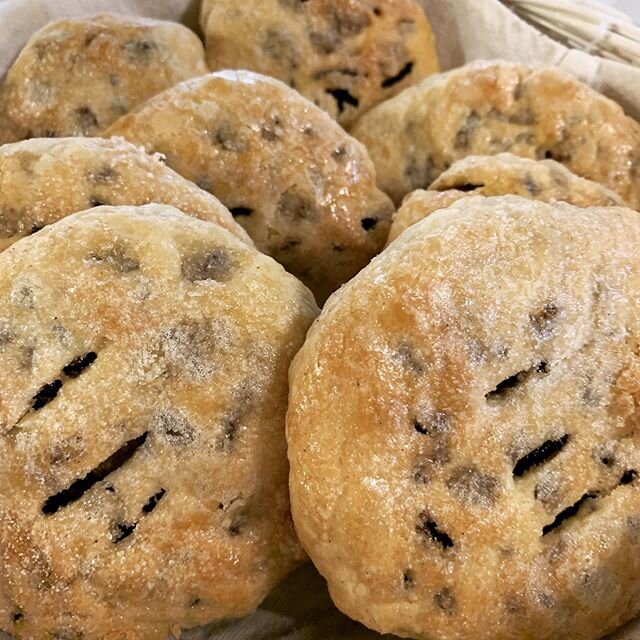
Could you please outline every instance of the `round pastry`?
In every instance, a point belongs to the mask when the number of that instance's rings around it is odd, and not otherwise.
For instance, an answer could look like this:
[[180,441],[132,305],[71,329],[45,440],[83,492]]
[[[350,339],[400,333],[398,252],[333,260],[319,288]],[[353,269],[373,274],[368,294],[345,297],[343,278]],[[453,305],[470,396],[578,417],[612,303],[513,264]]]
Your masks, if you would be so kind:
[[553,159],[565,165],[577,175],[603,184],[615,191],[631,207],[640,208],[640,182],[637,176],[640,165],[640,125],[625,114],[620,106],[557,68],[533,67],[499,61],[474,63],[447,73],[428,78],[375,108],[363,117],[354,129],[353,135],[365,143],[376,166],[379,184],[398,204],[406,193],[419,188],[425,188],[456,161],[470,155],[493,155],[507,151],[519,156],[535,159]]
[[439,209],[446,208],[458,200],[478,195],[495,196],[511,194],[545,202],[564,201],[579,207],[598,206],[624,206],[623,200],[614,192],[600,184],[576,176],[564,166],[552,160],[536,161],[505,153],[494,156],[469,156],[456,162],[431,185],[428,191],[418,190],[407,196],[394,216],[388,240],[388,244],[401,234],[405,229]]
[[210,69],[245,68],[275,77],[290,85],[328,112],[345,127],[352,125],[363,113],[429,74],[438,71],[438,60],[431,28],[421,8],[415,0],[396,0],[389,2],[374,0],[261,0],[257,2],[238,2],[234,0],[204,0],[201,12],[201,25],[206,37],[206,56]]
[[94,138],[61,138],[57,139],[32,139],[0,147],[0,251],[22,238],[69,214],[99,205],[143,205],[151,202],[169,204],[197,218],[217,223],[247,243],[252,244],[250,238],[218,200],[166,166],[159,157],[149,155],[143,150],[123,140]]
[[599,639],[640,612],[640,316],[636,305],[640,292],[640,214],[622,207],[580,209],[564,203],[549,204],[508,196],[466,199],[417,223],[329,300],[292,365],[287,430],[293,517],[301,542],[328,583],[334,601],[344,612],[377,630],[425,640]]
[[35,137],[56,137],[80,135],[95,135],[135,106],[157,93],[183,80],[206,73],[203,48],[198,36],[180,24],[120,15],[103,14],[87,18],[69,18],[50,23],[32,36],[0,85],[0,144]]
[[22,639],[165,640],[172,630],[250,613],[278,580],[303,559],[290,521],[284,429],[288,366],[317,311],[310,292],[279,265],[218,226],[189,217],[167,205],[105,207],[72,215],[19,242],[0,255],[0,456],[0,627]]
[[374,168],[363,146],[349,136],[323,111],[279,81],[248,72],[227,71],[213,74],[182,83],[160,94],[114,124],[102,135],[123,137],[152,151],[163,153],[169,166],[220,198],[262,251],[272,256],[312,289],[319,302],[359,271],[384,246],[394,205],[377,187]]

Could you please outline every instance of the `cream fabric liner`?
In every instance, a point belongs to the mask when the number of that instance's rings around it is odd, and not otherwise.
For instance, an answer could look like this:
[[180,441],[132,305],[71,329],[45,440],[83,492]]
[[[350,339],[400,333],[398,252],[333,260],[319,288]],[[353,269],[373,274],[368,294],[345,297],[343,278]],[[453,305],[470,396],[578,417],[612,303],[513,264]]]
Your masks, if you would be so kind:
[[[443,68],[447,69],[475,59],[502,58],[529,63],[534,60],[562,67],[620,102],[631,115],[640,120],[640,70],[567,49],[539,32],[515,16],[497,0],[420,0],[428,14],[436,35]],[[309,564],[294,573],[287,581],[274,591],[255,614],[236,622],[189,631],[182,634],[183,640],[374,640],[384,638],[347,619],[332,605],[323,580]],[[81,16],[103,11],[116,11],[163,19],[179,20],[195,28],[197,19],[197,3],[192,0],[0,0],[0,77],[4,73],[28,38],[36,29],[53,19],[66,16]],[[609,640],[640,640],[640,625],[636,623]],[[7,640],[7,636],[0,632],[0,640]]]

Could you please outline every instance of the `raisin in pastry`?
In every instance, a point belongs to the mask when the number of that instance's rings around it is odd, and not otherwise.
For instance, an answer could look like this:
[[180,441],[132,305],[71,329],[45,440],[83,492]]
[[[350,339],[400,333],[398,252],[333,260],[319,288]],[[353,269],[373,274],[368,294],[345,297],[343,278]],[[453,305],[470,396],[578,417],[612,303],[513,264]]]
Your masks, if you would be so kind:
[[289,512],[284,425],[288,366],[317,311],[311,293],[279,265],[219,226],[187,216],[164,204],[139,207],[103,207],[69,216],[0,254],[0,588],[0,628],[24,640],[55,638],[165,640],[170,631],[249,613],[281,578],[302,560]]
[[455,163],[447,170],[426,190],[417,190],[405,198],[402,205],[394,216],[388,242],[392,241],[408,227],[439,209],[448,207],[459,199],[475,195],[494,196],[511,194],[545,202],[564,201],[579,207],[624,205],[622,199],[614,192],[602,185],[576,176],[564,166],[552,160],[535,161],[505,153],[494,156],[469,156]]
[[206,37],[207,62],[212,70],[231,68],[245,68],[278,78],[299,91],[327,111],[345,127],[352,125],[358,117],[375,105],[438,70],[438,60],[430,25],[416,0],[260,0],[252,2],[238,2],[234,0],[204,0],[201,12],[201,25]]
[[337,607],[376,630],[424,640],[598,639],[640,613],[640,259],[640,214],[626,208],[577,208],[565,203],[547,204],[514,196],[467,198],[415,224],[329,301],[293,363],[287,426],[292,514],[302,544],[327,581]]
[[165,165],[159,156],[152,156],[122,139],[80,138],[32,139],[0,147],[0,251],[22,238],[69,214],[99,205],[143,205],[151,202],[169,204],[195,217],[219,224],[244,241],[252,244],[246,233],[235,221],[227,209],[214,197],[187,180]]
[[152,151],[164,153],[169,166],[219,198],[253,239],[259,249],[272,256],[313,290],[319,302],[359,271],[382,247],[387,237],[393,204],[376,186],[375,171],[364,147],[348,135],[323,111],[279,81],[246,71],[225,71],[187,81],[169,89],[118,121],[105,132],[104,136],[121,136]]
[[531,67],[508,62],[475,62],[444,74],[430,77],[365,114],[352,133],[366,145],[377,169],[379,184],[398,204],[408,192],[429,185],[456,161],[470,155],[493,155],[506,152],[533,159],[553,159],[565,165],[576,175],[601,183],[616,192],[632,208],[640,208],[640,125],[625,114],[619,105],[559,69],[547,67]]
[[69,18],[50,23],[32,36],[0,85],[0,144],[35,137],[57,137],[81,135],[94,135],[139,104],[155,94],[185,79],[206,73],[203,45],[195,34],[180,24],[128,16],[103,14],[86,18]]

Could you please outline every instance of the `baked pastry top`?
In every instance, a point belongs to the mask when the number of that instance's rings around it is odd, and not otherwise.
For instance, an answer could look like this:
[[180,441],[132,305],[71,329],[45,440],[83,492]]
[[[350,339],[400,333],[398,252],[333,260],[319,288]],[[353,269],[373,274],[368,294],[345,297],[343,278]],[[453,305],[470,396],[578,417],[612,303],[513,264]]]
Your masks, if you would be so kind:
[[547,204],[512,196],[464,199],[412,226],[328,302],[292,364],[287,430],[293,517],[302,544],[323,576],[339,609],[377,631],[427,640],[510,640],[514,638],[597,640],[640,613],[640,446],[638,423],[640,396],[640,320],[635,303],[640,293],[640,218],[636,212],[616,207],[579,209],[565,203]]
[[56,638],[165,640],[172,630],[250,613],[274,585],[303,559],[290,519],[284,427],[288,366],[317,311],[311,293],[277,264],[219,226],[190,217],[165,204],[140,207],[102,207],[68,217],[19,242],[0,255],[0,457],[0,627],[25,640]]
[[473,63],[446,73],[430,77],[371,110],[356,125],[352,134],[366,145],[376,167],[379,185],[398,205],[406,193],[428,186],[455,162],[469,155],[495,155],[503,152],[534,159],[553,159],[565,165],[576,175],[601,183],[614,191],[632,208],[640,207],[640,182],[637,178],[640,154],[640,125],[625,114],[619,105],[557,68],[527,66],[510,62],[494,61]]
[[36,139],[0,146],[0,251],[23,237],[31,234],[69,214],[102,205],[143,205],[151,202],[169,204],[197,218],[217,223],[247,243],[252,244],[245,231],[236,223],[228,210],[214,197],[187,180],[165,165],[160,156],[149,155],[142,149],[123,140],[79,137],[75,138]]
[[149,97],[185,79],[206,73],[203,47],[198,37],[186,27],[177,23],[113,14],[102,14],[86,18],[67,18],[50,23],[35,33],[29,40],[0,85],[0,144],[36,137],[93,136]]
[[249,234],[260,250],[272,256],[309,287],[321,303],[337,288],[352,277],[381,250],[387,237],[393,206],[389,198],[376,187],[375,169],[365,149],[324,112],[280,81],[247,71],[224,71],[186,81],[160,94],[115,123],[102,136],[121,136],[150,151],[164,153],[168,165],[220,199]]
[[260,0],[256,2],[238,2],[234,0],[204,0],[201,9],[201,25],[206,37],[206,56],[210,69],[244,68],[275,77],[290,85],[328,112],[344,126],[349,127],[367,110],[429,74],[438,71],[438,60],[431,28],[419,4],[414,0],[394,0],[390,2],[375,0]]
[[614,192],[601,184],[578,177],[562,165],[552,160],[537,161],[505,153],[494,156],[469,156],[456,162],[436,179],[428,190],[417,190],[406,196],[400,208],[394,215],[388,243],[400,235],[405,229],[439,209],[446,208],[460,199],[480,195],[488,196],[515,195],[545,202],[563,201],[580,207],[595,206],[624,206],[623,200]]

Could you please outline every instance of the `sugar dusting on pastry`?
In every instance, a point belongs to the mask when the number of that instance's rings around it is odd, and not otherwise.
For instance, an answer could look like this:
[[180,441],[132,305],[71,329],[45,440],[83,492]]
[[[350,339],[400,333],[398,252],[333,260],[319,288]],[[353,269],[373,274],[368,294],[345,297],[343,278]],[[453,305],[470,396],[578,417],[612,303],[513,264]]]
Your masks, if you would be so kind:
[[326,580],[337,607],[375,630],[417,638],[495,640],[529,636],[544,640],[560,637],[569,628],[576,637],[596,640],[640,613],[637,519],[640,512],[640,450],[637,431],[638,393],[640,386],[640,326],[634,304],[640,293],[639,214],[620,207],[577,208],[564,203],[547,204],[513,196],[464,198],[410,227],[364,270],[330,299],[292,365],[290,401],[287,423],[293,516],[302,544]]
[[[68,637],[99,640],[118,635],[165,640],[170,630],[248,614],[283,576],[303,559],[290,521],[284,429],[288,366],[317,310],[310,292],[274,262],[217,225],[192,218],[167,205],[104,207],[72,215],[11,247],[1,255],[0,297],[4,297],[0,357],[5,374],[0,391],[0,451],[5,462],[0,473],[0,627],[23,638]],[[16,283],[25,295],[15,299]]]

